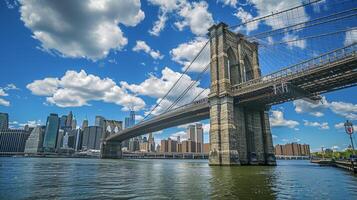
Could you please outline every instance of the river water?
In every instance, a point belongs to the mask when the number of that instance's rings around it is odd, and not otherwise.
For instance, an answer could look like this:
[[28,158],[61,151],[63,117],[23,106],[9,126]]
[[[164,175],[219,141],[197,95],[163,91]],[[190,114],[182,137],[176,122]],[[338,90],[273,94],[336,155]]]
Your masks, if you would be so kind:
[[151,160],[147,159],[139,160],[112,160],[61,158],[2,158],[0,160],[0,199],[10,200],[15,199],[141,199],[280,199],[357,199],[357,176],[343,170],[331,167],[322,167],[312,164],[307,161],[278,161],[278,166],[274,167],[255,166],[251,167],[246,166],[240,167],[209,167],[206,160]]

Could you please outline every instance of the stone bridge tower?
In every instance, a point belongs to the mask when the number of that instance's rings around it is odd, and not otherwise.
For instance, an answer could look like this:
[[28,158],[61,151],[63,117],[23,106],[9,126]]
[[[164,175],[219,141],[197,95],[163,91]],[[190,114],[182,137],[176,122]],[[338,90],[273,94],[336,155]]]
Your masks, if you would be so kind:
[[258,60],[258,48],[256,43],[252,43],[248,41],[240,34],[236,34],[229,30],[227,24],[221,23],[213,26],[209,29],[211,60],[210,68],[211,84],[209,97],[210,107],[210,144],[209,165],[276,165],[269,122],[269,117],[268,112],[270,108],[265,105],[239,105],[239,99],[235,98],[232,92],[232,86],[261,76]]

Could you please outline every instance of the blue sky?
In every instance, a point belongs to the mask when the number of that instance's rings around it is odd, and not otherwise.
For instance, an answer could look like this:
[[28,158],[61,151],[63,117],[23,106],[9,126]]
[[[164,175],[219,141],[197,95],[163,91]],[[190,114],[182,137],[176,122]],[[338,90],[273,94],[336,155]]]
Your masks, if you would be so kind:
[[[124,120],[128,113],[128,109],[136,109],[140,119],[170,87],[180,74],[182,70],[206,41],[206,30],[213,24],[223,21],[231,26],[253,18],[301,4],[299,0],[282,1],[266,0],[253,0],[248,2],[232,0],[192,1],[180,0],[118,1],[62,1],[59,3],[34,1],[1,1],[0,6],[0,41],[1,45],[0,50],[0,111],[9,113],[12,126],[17,127],[27,123],[34,124],[44,124],[49,113],[67,114],[72,110],[80,124],[86,116],[93,125],[95,115],[101,115],[108,119]],[[281,144],[294,141],[310,144],[312,149],[317,150],[322,146],[344,148],[350,143],[340,123],[348,119],[357,124],[357,116],[356,87],[325,94],[323,104],[313,105],[303,101],[290,102],[272,107],[271,120],[274,144]],[[260,62],[263,75],[310,57],[345,45],[357,40],[356,29],[320,39],[312,40],[303,40],[270,48],[260,48]],[[352,1],[335,2],[327,0],[283,14],[271,19],[239,27],[236,31],[250,35],[265,31],[282,27],[348,9],[357,5]],[[290,34],[282,34],[262,40],[263,44],[273,44],[280,41],[298,39],[306,36],[356,27],[356,17]],[[154,135],[157,140],[171,136],[183,135],[184,126],[167,129]],[[207,87],[209,83],[207,77],[194,89],[193,94]],[[205,124],[205,140],[208,141],[209,120],[201,122]],[[198,72],[190,71],[189,75],[194,79]]]

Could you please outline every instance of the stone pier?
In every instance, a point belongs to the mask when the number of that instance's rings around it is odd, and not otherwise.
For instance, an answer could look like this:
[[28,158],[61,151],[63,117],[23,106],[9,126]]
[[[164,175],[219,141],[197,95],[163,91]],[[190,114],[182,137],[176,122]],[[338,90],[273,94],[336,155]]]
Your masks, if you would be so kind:
[[101,145],[101,158],[106,159],[117,159],[122,158],[121,143],[122,142],[112,141],[103,141]]
[[276,165],[269,122],[268,107],[264,105],[239,105],[239,99],[235,99],[232,93],[232,86],[257,78],[261,76],[258,60],[258,49],[256,43],[252,43],[243,38],[243,35],[233,33],[228,28],[226,24],[222,23],[213,26],[209,29],[211,60],[210,72],[211,78],[211,84],[209,97],[210,107],[210,144],[209,165]]

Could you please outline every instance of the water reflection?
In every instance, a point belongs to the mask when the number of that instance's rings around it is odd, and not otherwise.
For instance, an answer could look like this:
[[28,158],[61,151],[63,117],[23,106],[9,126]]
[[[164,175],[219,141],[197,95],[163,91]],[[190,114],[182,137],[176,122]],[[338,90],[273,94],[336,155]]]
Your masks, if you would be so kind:
[[209,167],[207,161],[189,160],[114,160],[51,158],[0,158],[0,199],[97,199],[112,198],[159,199],[285,199],[357,199],[357,177],[345,171],[330,167],[321,167],[311,164],[307,161],[280,161],[276,167],[264,167],[260,166],[250,167]]
[[272,199],[276,198],[275,192],[273,190],[273,184],[275,177],[273,172],[275,167],[266,167],[256,166],[252,167],[245,166],[241,167],[212,167],[211,171],[212,175],[210,182],[212,186],[212,197],[217,199],[228,198],[239,198]]

